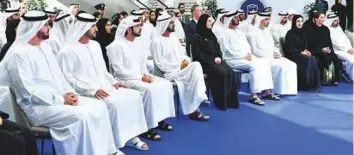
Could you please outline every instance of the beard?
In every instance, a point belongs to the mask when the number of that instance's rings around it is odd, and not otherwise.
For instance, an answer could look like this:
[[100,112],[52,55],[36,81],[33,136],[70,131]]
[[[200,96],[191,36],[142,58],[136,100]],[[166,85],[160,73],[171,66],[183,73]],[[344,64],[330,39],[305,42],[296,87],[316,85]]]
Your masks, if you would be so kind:
[[166,30],[168,32],[175,32],[175,27],[170,28],[169,26]]
[[231,25],[238,26],[240,22],[237,20],[232,20],[231,23]]
[[141,35],[141,33],[139,32],[134,32],[133,30],[133,35],[136,37],[140,37]]
[[180,10],[180,12],[182,15],[185,11],[186,10]]
[[287,18],[283,19],[279,22],[282,24],[285,24],[289,21],[286,19]]
[[332,23],[332,25],[331,26],[336,28],[337,27],[339,26],[339,23]]
[[49,39],[49,29],[46,33],[44,32],[39,32],[38,35],[40,39],[45,40]]

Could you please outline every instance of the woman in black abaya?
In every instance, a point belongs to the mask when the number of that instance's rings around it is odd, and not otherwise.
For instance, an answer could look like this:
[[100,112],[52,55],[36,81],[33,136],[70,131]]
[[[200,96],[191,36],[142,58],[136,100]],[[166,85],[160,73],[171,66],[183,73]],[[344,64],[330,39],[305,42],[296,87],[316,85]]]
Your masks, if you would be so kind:
[[287,33],[285,39],[286,48],[284,51],[285,56],[289,59],[297,64],[298,87],[299,90],[314,91],[320,91],[321,86],[320,83],[320,78],[319,71],[316,58],[312,56],[311,51],[308,50],[308,40],[305,31],[303,27],[303,17],[300,15],[295,15],[292,21],[292,28]]
[[330,35],[329,29],[325,26],[323,24],[325,20],[325,14],[321,12],[315,12],[313,15],[313,19],[311,24],[307,28],[306,33],[308,37],[308,48],[311,53],[315,56],[317,60],[320,73],[321,85],[337,85],[340,78],[340,70],[341,66],[340,61],[336,54],[334,52]]
[[198,61],[202,65],[203,71],[208,76],[207,81],[208,85],[211,87],[211,91],[214,98],[214,102],[217,108],[221,110],[225,110],[228,108],[238,108],[238,101],[237,97],[238,93],[235,80],[235,75],[232,69],[224,62],[222,58],[222,54],[220,50],[220,46],[217,41],[217,39],[211,30],[213,22],[212,18],[209,15],[205,14],[199,18],[197,26],[197,32],[194,37],[192,45],[192,52],[194,61]]
[[97,31],[95,40],[98,41],[101,46],[102,54],[104,58],[106,65],[108,71],[109,69],[109,63],[106,51],[107,51],[106,48],[114,39],[114,37],[111,32],[111,23],[109,19],[105,18],[100,18],[102,19],[99,19],[96,25],[97,25],[97,27],[98,31]]

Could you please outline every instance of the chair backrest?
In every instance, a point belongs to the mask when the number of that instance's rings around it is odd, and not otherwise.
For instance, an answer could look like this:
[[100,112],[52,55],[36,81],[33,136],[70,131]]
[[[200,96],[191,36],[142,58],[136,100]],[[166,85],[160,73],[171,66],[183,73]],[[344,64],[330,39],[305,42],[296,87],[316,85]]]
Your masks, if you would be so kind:
[[280,51],[283,56],[286,56],[284,54],[286,49],[285,44],[285,38],[283,37],[281,37],[279,41],[280,41]]
[[22,109],[19,105],[16,100],[16,97],[11,88],[10,91],[10,92],[12,100],[12,105],[15,117],[16,123],[17,123],[22,126],[28,128],[32,127],[31,126],[31,124],[28,119],[26,115]]
[[159,77],[163,77],[161,78],[165,77],[163,76],[163,72],[160,70],[156,64],[155,62],[154,65],[154,75]]

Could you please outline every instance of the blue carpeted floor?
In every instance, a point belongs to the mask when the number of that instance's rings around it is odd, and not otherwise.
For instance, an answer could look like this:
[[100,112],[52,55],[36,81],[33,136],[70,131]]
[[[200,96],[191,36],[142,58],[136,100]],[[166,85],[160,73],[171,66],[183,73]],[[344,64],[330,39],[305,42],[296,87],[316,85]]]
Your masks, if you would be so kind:
[[[238,110],[229,110],[225,112],[216,110],[214,106],[208,107],[202,107],[202,110],[211,116],[211,120],[207,123],[191,121],[184,116],[179,120],[169,118],[168,122],[174,126],[174,131],[170,132],[160,132],[163,137],[162,142],[149,142],[150,150],[145,152],[139,151],[129,148],[121,149],[128,155],[343,155],[353,155],[353,141],[353,88],[352,84],[340,83],[339,87],[324,87],[322,93],[299,92],[298,96],[285,96],[280,102],[270,101],[266,101],[266,106],[262,107],[255,106],[247,103],[248,97],[247,85],[242,85],[240,95],[239,94],[241,105]],[[51,154],[51,141],[46,141],[45,154]]]

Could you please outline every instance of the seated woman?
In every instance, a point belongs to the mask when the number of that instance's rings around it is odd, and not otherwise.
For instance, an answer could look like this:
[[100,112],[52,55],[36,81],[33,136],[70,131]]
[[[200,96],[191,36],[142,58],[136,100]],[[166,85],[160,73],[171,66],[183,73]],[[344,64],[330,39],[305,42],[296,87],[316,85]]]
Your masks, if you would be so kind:
[[102,54],[104,58],[106,65],[108,72],[109,70],[109,64],[108,60],[106,47],[114,40],[114,35],[112,35],[111,30],[111,22],[109,19],[105,18],[100,18],[102,19],[99,19],[96,25],[97,25],[97,31],[95,40],[100,44],[102,52]]
[[321,86],[320,81],[319,72],[316,59],[311,53],[308,49],[308,40],[304,29],[303,28],[303,17],[300,15],[295,15],[292,21],[292,28],[287,33],[285,39],[285,46],[284,53],[286,57],[297,64],[298,88],[299,90],[314,91],[320,91]]
[[324,25],[325,18],[325,14],[321,12],[313,12],[313,19],[311,23],[307,28],[306,33],[308,37],[308,50],[315,56],[317,60],[320,73],[321,85],[337,85],[340,77],[340,71],[341,67],[339,58],[337,56],[334,52],[331,38],[330,37],[330,32],[328,28]]
[[216,37],[211,30],[213,23],[213,19],[209,15],[205,14],[199,18],[198,23],[196,27],[197,31],[193,39],[192,47],[193,61],[198,61],[202,66],[204,74],[208,75],[207,82],[211,88],[212,94],[214,98],[214,102],[217,108],[221,110],[225,110],[228,108],[238,108],[238,97],[237,99],[238,91],[236,87],[235,75],[231,67],[226,64],[223,60],[221,50]]

